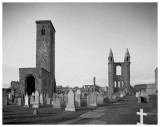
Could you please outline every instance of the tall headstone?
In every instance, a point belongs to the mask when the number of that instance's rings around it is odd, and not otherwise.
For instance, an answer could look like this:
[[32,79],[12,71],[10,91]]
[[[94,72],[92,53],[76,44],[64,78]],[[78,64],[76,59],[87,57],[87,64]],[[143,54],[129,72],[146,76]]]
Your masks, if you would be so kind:
[[68,102],[68,94],[64,94],[64,105],[67,106]]
[[51,98],[47,98],[47,104],[51,104]]
[[44,98],[43,94],[40,94],[40,104],[43,105],[44,103]]
[[8,97],[11,101],[11,93],[10,94],[9,92]]
[[81,94],[82,98],[85,98],[85,93],[83,91]]
[[37,90],[35,93],[35,100],[33,106],[33,108],[39,108],[40,103],[38,102],[40,102],[39,97],[39,92]]
[[67,111],[75,111],[74,97],[74,94],[71,88],[68,94],[68,101],[67,105],[65,109]]
[[33,92],[32,95],[30,97],[30,104],[33,104],[34,103],[35,95]]
[[103,104],[104,103],[104,99],[102,94],[97,94],[97,104]]
[[96,96],[95,93],[90,93],[87,97],[87,105],[90,106],[97,106],[96,100]]
[[54,97],[53,100],[53,108],[57,108],[60,109],[61,107],[61,98],[57,96],[58,97]]
[[81,91],[79,90],[78,89],[75,95],[75,106],[77,107],[81,107]]
[[22,98],[18,98],[18,102],[17,105],[22,106]]
[[61,101],[61,105],[64,105],[64,95],[62,94],[57,95],[59,96]]
[[29,98],[27,94],[26,93],[25,99],[25,103],[24,107],[29,107]]

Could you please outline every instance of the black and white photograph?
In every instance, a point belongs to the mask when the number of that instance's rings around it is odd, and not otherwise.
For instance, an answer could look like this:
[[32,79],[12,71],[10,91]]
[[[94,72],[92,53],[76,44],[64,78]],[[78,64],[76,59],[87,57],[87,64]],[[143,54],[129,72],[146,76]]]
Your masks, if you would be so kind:
[[1,2],[2,8],[2,125],[158,125],[158,2],[5,2]]

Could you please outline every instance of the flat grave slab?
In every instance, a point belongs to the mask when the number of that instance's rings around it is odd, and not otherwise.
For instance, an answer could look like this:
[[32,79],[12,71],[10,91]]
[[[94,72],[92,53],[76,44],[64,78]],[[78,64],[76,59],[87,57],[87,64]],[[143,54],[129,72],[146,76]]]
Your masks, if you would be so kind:
[[105,113],[96,112],[92,111],[90,111],[86,113],[81,115],[80,117],[85,118],[98,118],[104,115]]

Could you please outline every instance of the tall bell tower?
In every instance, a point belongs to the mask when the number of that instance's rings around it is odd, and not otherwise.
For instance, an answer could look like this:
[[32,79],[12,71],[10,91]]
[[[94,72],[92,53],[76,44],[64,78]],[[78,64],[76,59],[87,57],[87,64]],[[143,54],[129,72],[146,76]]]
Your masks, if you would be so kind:
[[37,27],[36,36],[36,67],[39,68],[43,68],[47,71],[53,74],[54,76],[55,72],[55,29],[50,20],[39,20],[41,21],[36,21],[37,26],[35,27]]
[[28,94],[28,96],[32,95],[33,93],[37,91],[42,95],[47,95],[47,94],[51,97],[54,95],[52,94],[56,92],[55,72],[55,29],[50,20],[39,20],[37,21],[36,22],[36,68],[19,68],[19,78],[21,89],[21,93],[25,95],[26,94]]

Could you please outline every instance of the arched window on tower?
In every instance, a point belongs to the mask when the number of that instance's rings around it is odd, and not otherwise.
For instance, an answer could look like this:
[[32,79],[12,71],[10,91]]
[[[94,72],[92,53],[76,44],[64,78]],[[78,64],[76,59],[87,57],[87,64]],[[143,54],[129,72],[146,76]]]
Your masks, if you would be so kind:
[[118,88],[120,88],[120,81],[118,81]]
[[122,75],[122,70],[120,65],[116,66],[116,75]]

